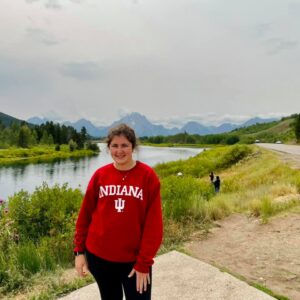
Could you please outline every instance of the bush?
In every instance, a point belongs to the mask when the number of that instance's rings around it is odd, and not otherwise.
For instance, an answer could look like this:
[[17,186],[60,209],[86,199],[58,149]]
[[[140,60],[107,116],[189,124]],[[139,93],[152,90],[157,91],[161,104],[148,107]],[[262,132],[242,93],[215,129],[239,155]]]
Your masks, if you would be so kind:
[[55,151],[60,151],[61,149],[59,144],[58,143],[55,147]]
[[95,152],[100,152],[100,150],[97,144],[95,143],[88,142],[86,145],[86,148],[89,150],[91,150]]
[[210,183],[205,183],[198,180],[190,176],[179,177],[175,176],[170,176],[162,180],[162,196],[164,212],[164,215],[168,218],[179,221],[185,221],[185,219],[196,218],[204,218],[202,208],[203,203],[210,199],[214,194],[213,190]]
[[23,191],[17,193],[9,199],[9,217],[14,221],[14,225],[21,238],[26,239],[30,239],[37,241],[40,237],[53,235],[66,232],[67,222],[72,215],[78,212],[83,195],[79,189],[72,190],[65,184],[61,186],[56,185],[51,189],[45,182],[43,185],[37,188],[32,195]]
[[76,142],[75,142],[71,139],[69,142],[69,150],[72,152],[78,148],[78,146]]
[[252,153],[252,149],[248,146],[244,145],[238,145],[231,147],[227,153],[222,157],[221,157],[219,165],[224,168],[229,167],[235,164],[243,159]]
[[18,269],[23,271],[23,272],[25,276],[27,272],[30,274],[34,274],[40,271],[41,267],[41,258],[38,254],[37,248],[36,247],[31,240],[26,243],[22,244],[15,248],[15,256],[16,264]]
[[80,190],[67,188],[67,183],[61,186],[57,185],[51,188],[45,183],[42,186],[37,188],[32,194],[22,191],[10,198],[8,204],[8,214],[1,210],[0,215],[0,280],[1,292],[7,292],[22,288],[26,285],[32,275],[42,271],[56,270],[58,266],[67,267],[71,267],[73,262],[73,240],[75,223],[83,195]]

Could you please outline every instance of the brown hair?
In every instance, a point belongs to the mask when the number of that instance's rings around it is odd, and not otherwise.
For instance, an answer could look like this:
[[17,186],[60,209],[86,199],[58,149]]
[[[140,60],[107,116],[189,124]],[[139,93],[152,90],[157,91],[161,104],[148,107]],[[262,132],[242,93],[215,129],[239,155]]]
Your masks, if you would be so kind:
[[137,146],[137,139],[134,131],[131,127],[124,123],[122,123],[110,129],[108,135],[106,139],[107,147],[109,147],[113,138],[116,136],[121,136],[121,135],[125,136],[132,145],[132,149],[135,149]]

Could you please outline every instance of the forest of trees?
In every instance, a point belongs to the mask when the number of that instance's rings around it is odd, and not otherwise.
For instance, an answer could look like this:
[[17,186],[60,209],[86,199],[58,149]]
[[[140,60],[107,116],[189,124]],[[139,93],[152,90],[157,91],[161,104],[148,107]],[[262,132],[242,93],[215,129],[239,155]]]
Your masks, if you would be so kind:
[[85,144],[89,137],[85,127],[82,127],[81,131],[77,132],[73,127],[57,124],[52,123],[54,122],[46,122],[45,124],[39,125],[29,126],[26,122],[20,123],[12,123],[11,126],[6,126],[0,122],[0,148],[7,148],[13,146],[19,147],[26,148],[38,145],[51,145],[56,144],[58,149],[60,144],[69,144],[71,150],[79,149],[83,149]]
[[300,114],[298,114],[297,116],[296,114],[295,121],[295,134],[297,141],[297,143],[300,143]]
[[223,144],[232,145],[239,142],[240,140],[239,136],[237,135],[225,133],[223,134],[214,134],[206,135],[202,136],[197,134],[189,134],[185,132],[184,133],[180,133],[172,136],[163,136],[143,137],[139,139],[143,142],[147,142],[157,144],[167,143],[167,144],[171,143],[172,144],[176,143],[181,144]]

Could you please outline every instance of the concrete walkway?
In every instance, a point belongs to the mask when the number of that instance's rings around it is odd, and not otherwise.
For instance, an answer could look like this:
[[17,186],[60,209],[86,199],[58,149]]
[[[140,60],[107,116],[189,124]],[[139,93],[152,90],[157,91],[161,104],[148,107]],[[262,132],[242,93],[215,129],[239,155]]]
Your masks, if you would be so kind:
[[[196,259],[176,251],[173,251],[156,258],[153,268],[153,281],[152,300],[243,300],[272,300],[276,299],[256,289],[228,274],[220,271],[216,268],[208,264],[202,262]],[[96,284],[91,284],[72,293],[65,297],[60,300],[95,300],[100,299],[99,292]]]

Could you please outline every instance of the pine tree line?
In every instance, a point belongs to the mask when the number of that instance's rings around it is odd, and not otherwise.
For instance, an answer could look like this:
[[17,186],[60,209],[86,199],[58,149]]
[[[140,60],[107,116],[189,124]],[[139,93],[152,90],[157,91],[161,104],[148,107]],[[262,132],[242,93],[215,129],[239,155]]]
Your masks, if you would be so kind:
[[295,118],[295,134],[297,141],[297,143],[300,143],[300,114],[297,114]]
[[89,137],[85,127],[82,127],[81,131],[77,132],[73,127],[57,124],[55,124],[51,121],[41,125],[37,125],[31,126],[24,122],[19,124],[14,122],[11,126],[5,126],[0,122],[0,148],[7,148],[13,146],[21,147],[26,148],[37,145],[48,145],[57,144],[55,145],[67,144],[72,145],[73,150],[76,149],[83,149],[85,144]]

